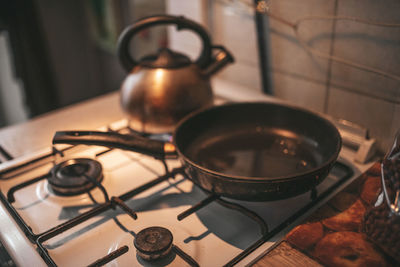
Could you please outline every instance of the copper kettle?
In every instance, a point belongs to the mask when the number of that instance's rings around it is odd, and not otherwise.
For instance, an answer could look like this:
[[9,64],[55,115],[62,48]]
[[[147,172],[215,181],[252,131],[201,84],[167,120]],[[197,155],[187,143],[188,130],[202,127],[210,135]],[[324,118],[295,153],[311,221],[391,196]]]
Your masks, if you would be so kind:
[[[129,73],[121,87],[121,102],[123,110],[128,114],[131,128],[142,133],[165,133],[172,132],[177,122],[186,115],[196,110],[212,105],[213,96],[209,77],[228,64],[234,61],[233,57],[224,47],[211,45],[210,37],[202,26],[181,16],[160,15],[148,17],[140,20],[123,31],[118,40],[118,54],[121,64]],[[157,54],[145,56],[138,61],[131,57],[129,50],[130,41],[135,34],[146,28],[165,24],[175,24],[178,30],[187,29],[196,33],[202,41],[202,50],[198,58],[193,62],[185,55],[172,51],[167,48],[160,49]],[[217,50],[217,53],[213,55],[213,50]]]

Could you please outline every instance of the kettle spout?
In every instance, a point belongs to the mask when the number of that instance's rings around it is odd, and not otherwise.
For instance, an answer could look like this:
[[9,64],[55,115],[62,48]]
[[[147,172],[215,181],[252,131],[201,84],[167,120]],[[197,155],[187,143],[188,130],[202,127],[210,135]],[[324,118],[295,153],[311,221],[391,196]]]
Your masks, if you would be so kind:
[[234,59],[230,52],[225,49],[224,47],[220,46],[213,46],[213,49],[219,49],[218,53],[215,55],[211,61],[211,65],[210,63],[202,72],[204,76],[210,76],[216,73],[224,67],[229,63],[233,63]]

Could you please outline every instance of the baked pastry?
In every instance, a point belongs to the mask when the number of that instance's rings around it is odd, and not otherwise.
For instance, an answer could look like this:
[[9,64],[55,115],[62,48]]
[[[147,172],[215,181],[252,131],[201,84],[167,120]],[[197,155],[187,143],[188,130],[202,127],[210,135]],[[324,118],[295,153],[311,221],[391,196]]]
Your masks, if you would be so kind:
[[305,250],[315,245],[323,236],[324,232],[322,224],[320,222],[316,222],[314,223],[308,223],[297,226],[286,236],[286,240],[293,245],[301,249]]
[[318,242],[313,253],[315,257],[327,266],[358,266],[362,267],[375,266],[386,266],[384,257],[376,250],[372,244],[365,240],[364,236],[360,233],[350,232],[336,232],[327,235]]
[[324,206],[318,209],[313,213],[310,216],[307,221],[310,222],[317,222],[321,221],[326,218],[329,218],[338,214],[339,213],[338,211],[333,209],[332,207],[328,205],[324,205]]
[[330,229],[338,231],[358,231],[360,227],[365,211],[365,208],[361,201],[358,199],[347,209],[340,213],[332,217],[327,218],[322,221],[323,225]]
[[367,170],[366,174],[369,176],[373,176],[380,177],[381,175],[381,167],[379,163],[377,163],[372,166],[372,167]]
[[330,205],[337,210],[341,211],[341,212],[346,210],[347,209],[357,200],[357,196],[356,195],[345,192],[340,192],[328,202],[329,204]]
[[361,194],[360,196],[362,200],[366,202],[367,206],[373,204],[376,200],[380,192],[381,186],[381,181],[379,177],[369,177],[365,182],[361,190]]

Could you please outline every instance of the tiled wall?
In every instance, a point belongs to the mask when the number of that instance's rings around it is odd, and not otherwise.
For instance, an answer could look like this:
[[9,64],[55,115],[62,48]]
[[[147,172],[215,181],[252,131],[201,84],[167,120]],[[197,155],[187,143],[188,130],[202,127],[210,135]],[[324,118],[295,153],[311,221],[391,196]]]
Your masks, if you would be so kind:
[[[371,137],[378,138],[381,151],[386,151],[400,125],[400,81],[384,77],[310,54],[298,41],[292,28],[270,18],[268,22],[269,53],[270,75],[273,91],[276,96],[313,110],[327,113],[335,117],[349,120],[369,129]],[[400,76],[400,28],[385,28],[344,20],[307,20],[300,24],[298,31],[301,38],[313,49]],[[220,76],[255,90],[261,90],[254,20],[251,12],[243,3],[250,3],[254,1],[229,1],[225,0],[215,1],[196,0],[196,4],[203,7],[199,12],[212,12],[212,23],[210,28],[215,42],[222,43],[232,51],[236,59],[236,63],[223,71]],[[292,22],[306,16],[351,16],[369,20],[400,23],[400,2],[396,0],[388,0],[382,1],[368,0],[268,0],[269,11]],[[193,13],[193,9],[189,6],[184,8],[170,8],[170,13],[183,14],[189,11]],[[181,2],[178,0],[169,0],[170,3]],[[199,21],[206,16],[198,15]],[[207,21],[201,21],[206,25]]]
[[[329,100],[327,104],[327,112],[337,117],[342,117],[359,123],[369,128],[372,136],[381,140],[381,147],[384,151],[390,144],[395,133],[400,127],[400,80],[389,79],[378,75],[333,63]],[[344,57],[366,65],[396,74],[400,77],[400,28],[386,28],[349,22],[341,21],[336,23],[333,52],[334,55]],[[355,0],[338,0],[337,14],[341,16],[355,16],[370,20],[391,22],[400,24],[400,2],[395,0],[376,1],[370,0],[359,1]]]

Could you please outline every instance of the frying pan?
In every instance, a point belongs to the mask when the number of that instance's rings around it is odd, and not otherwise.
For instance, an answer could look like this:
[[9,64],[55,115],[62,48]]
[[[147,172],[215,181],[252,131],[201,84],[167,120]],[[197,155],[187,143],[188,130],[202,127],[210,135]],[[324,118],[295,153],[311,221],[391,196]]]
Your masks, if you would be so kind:
[[183,165],[185,174],[196,184],[208,192],[235,199],[251,201],[264,201],[288,198],[308,191],[317,185],[326,177],[337,158],[341,147],[341,138],[339,132],[332,123],[316,114],[300,108],[278,104],[258,103],[236,103],[217,106],[191,114],[183,119],[177,126],[173,135],[173,143],[167,143],[133,135],[127,135],[111,132],[77,131],[60,131],[55,134],[53,143],[98,145],[135,151],[147,154],[159,158],[164,158],[173,155],[178,156]]

